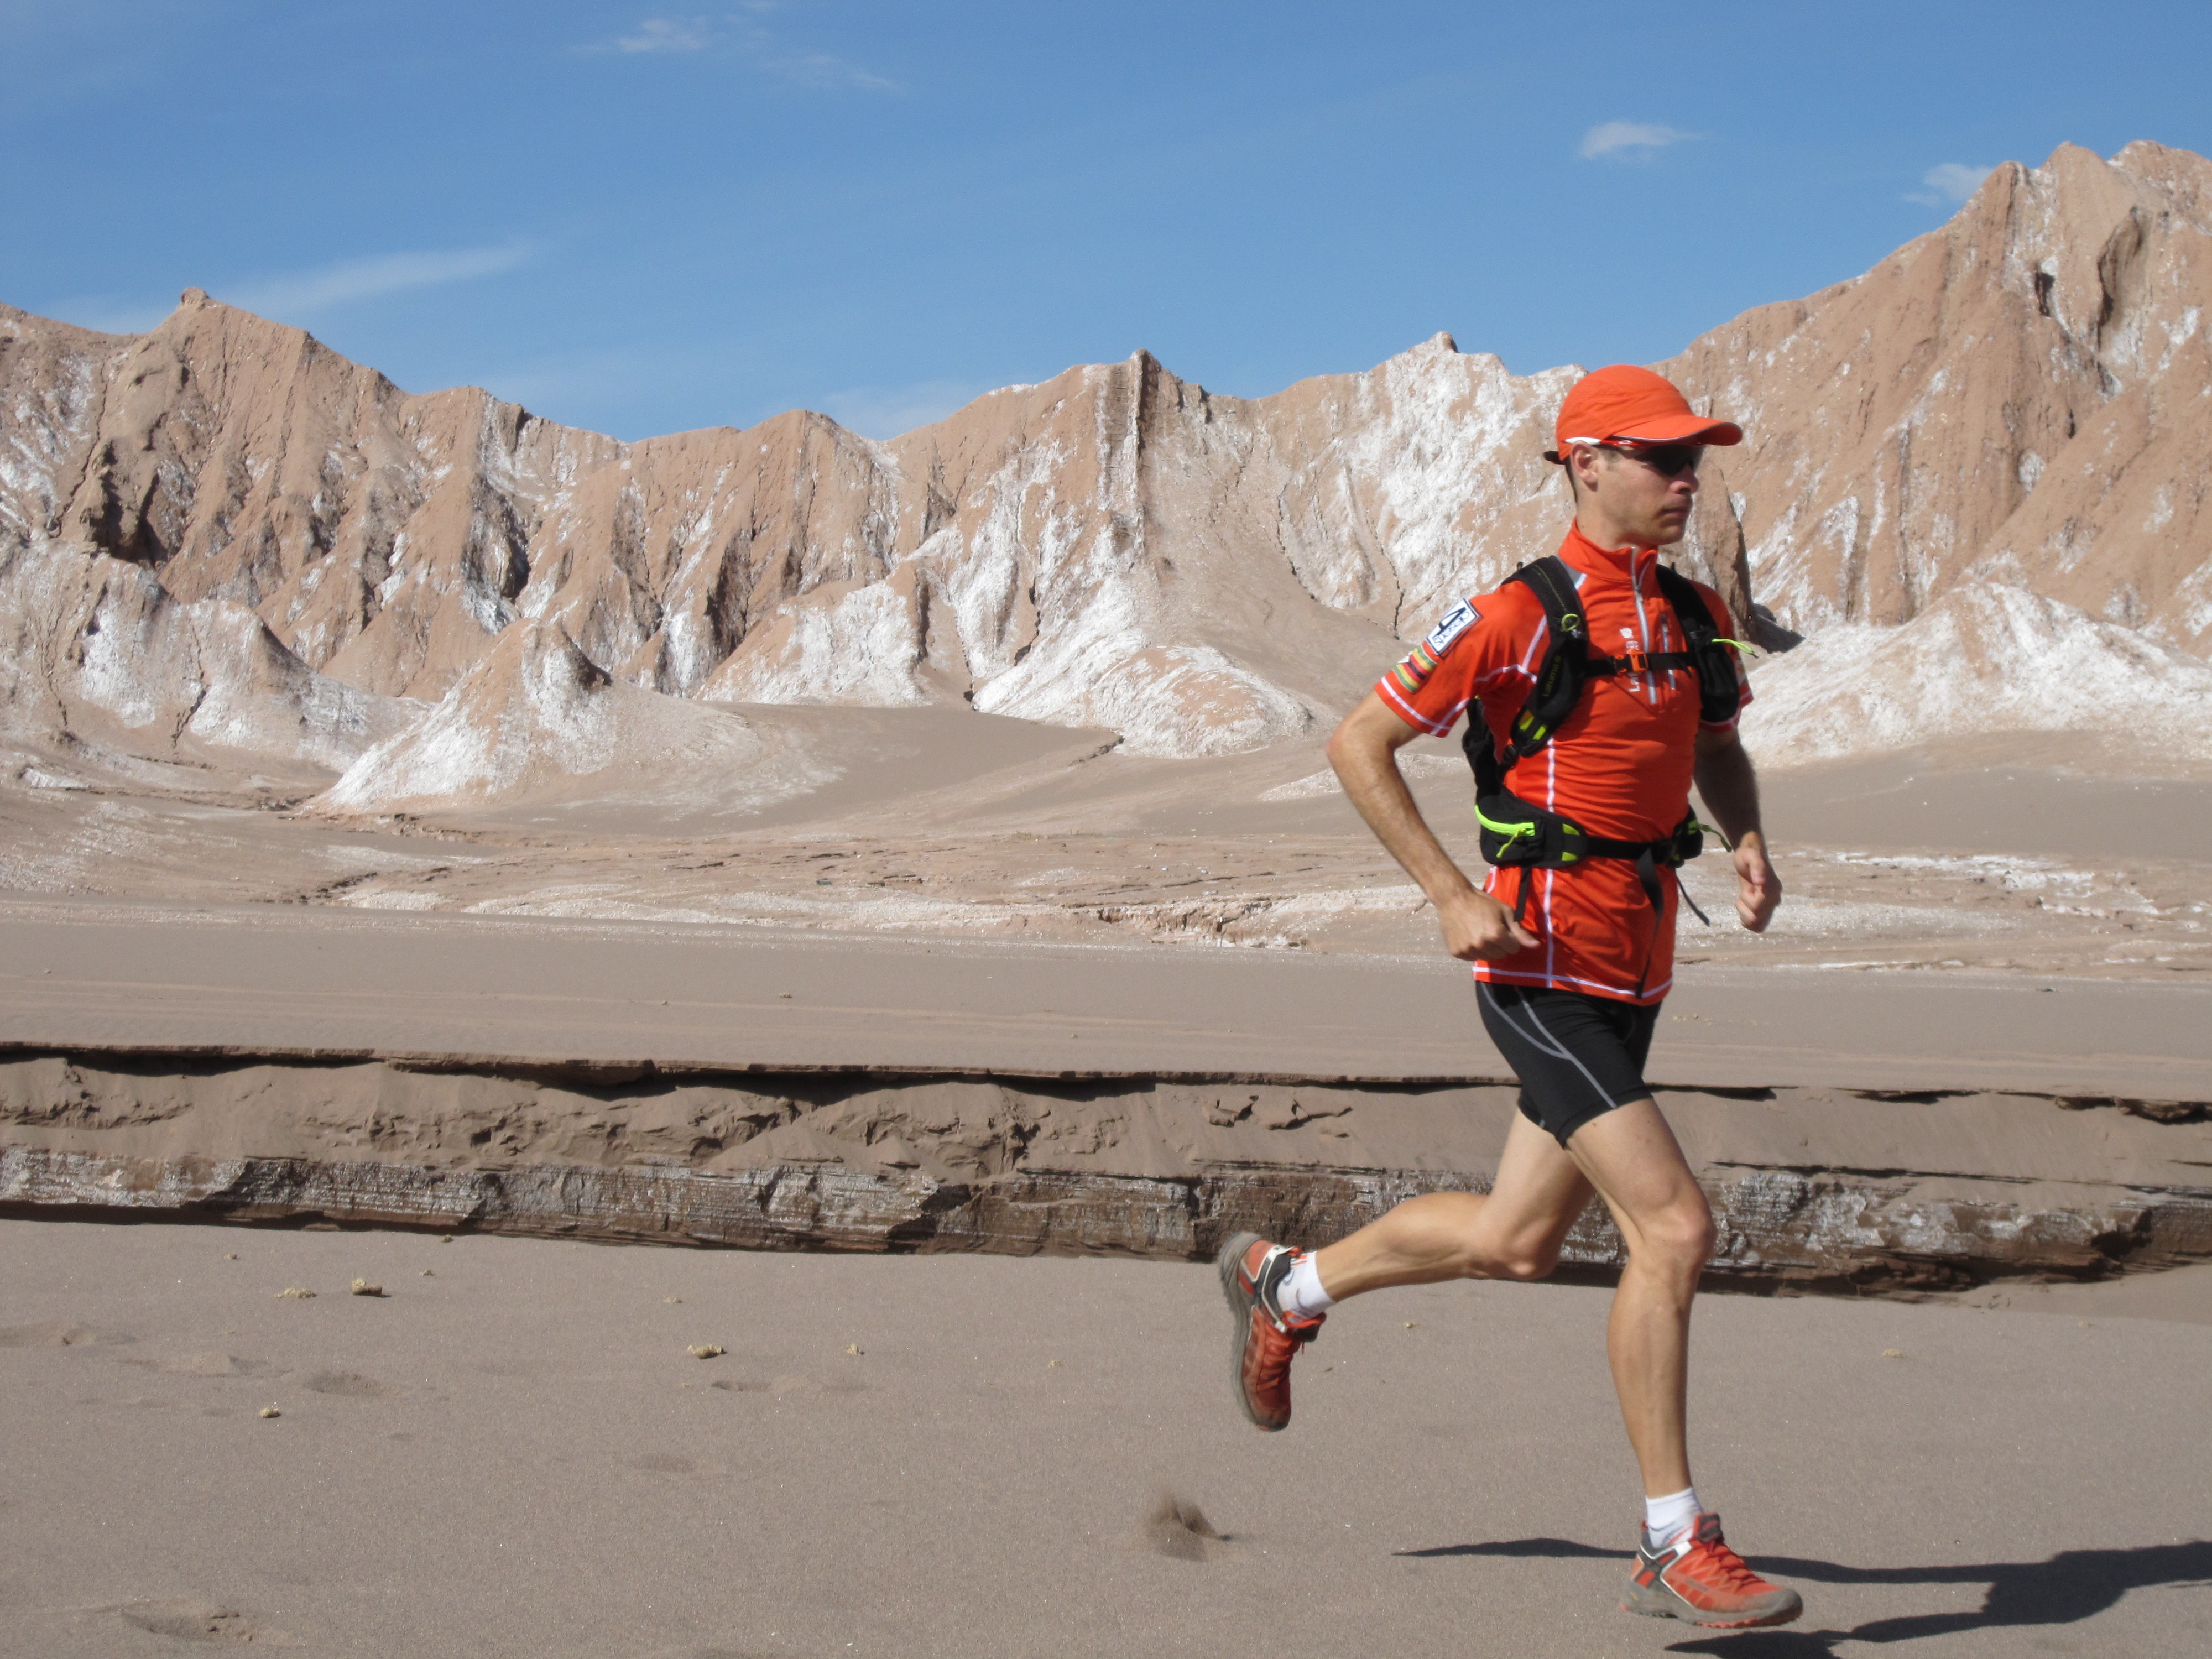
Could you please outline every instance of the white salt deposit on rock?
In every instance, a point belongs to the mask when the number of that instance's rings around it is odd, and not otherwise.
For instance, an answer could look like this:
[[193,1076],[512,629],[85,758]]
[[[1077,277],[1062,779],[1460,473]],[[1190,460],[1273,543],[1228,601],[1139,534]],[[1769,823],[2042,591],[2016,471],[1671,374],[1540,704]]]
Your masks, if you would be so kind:
[[708,794],[737,810],[766,804],[821,781],[822,774],[732,712],[692,704],[616,682],[588,659],[558,624],[524,621],[507,629],[485,657],[413,728],[366,753],[312,805],[332,813],[386,813],[434,805],[474,806],[559,801],[574,797],[579,781],[593,781],[595,790],[672,805]]
[[[810,412],[631,444],[560,428],[471,388],[413,397],[301,334],[191,293],[147,336],[104,337],[0,308],[0,664],[13,730],[76,731],[71,708],[92,708],[145,753],[180,740],[262,747],[349,773],[331,803],[509,799],[562,778],[613,781],[624,721],[659,720],[658,742],[735,761],[742,726],[667,724],[704,702],[967,707],[1060,725],[1111,725],[1134,755],[1215,755],[1316,734],[1451,602],[1554,547],[1569,506],[1543,450],[1571,367],[1522,378],[1440,335],[1364,374],[1318,377],[1263,399],[1223,398],[1176,378],[1146,353],[988,395],[934,425],[878,444]],[[1842,628],[1906,629],[1959,605],[1892,650],[1851,634],[1789,672],[1762,671],[1777,756],[1872,746],[1938,719],[2044,719],[2025,668],[1977,661],[1971,703],[1929,690],[1933,639],[2058,641],[2080,677],[2138,687],[2212,643],[2212,559],[2203,455],[2212,451],[2212,162],[2142,143],[2107,161],[2067,145],[2040,167],[2000,167],[1955,218],[1849,283],[1735,319],[1662,366],[1698,404],[1745,424],[1747,445],[1712,455],[1679,565],[1717,586],[1753,635],[1776,644]],[[1815,709],[1821,665],[1869,678],[1856,725]],[[1984,627],[2004,591],[2069,608]],[[417,741],[381,742],[418,707],[444,697]],[[2047,719],[2102,720],[2100,697]]]
[[1983,584],[1954,590],[1903,627],[1839,624],[1752,671],[1755,700],[1744,719],[1745,742],[1759,756],[1785,764],[1910,746],[1939,738],[1999,732],[2118,731],[2174,758],[2212,761],[2212,665],[2024,589]]

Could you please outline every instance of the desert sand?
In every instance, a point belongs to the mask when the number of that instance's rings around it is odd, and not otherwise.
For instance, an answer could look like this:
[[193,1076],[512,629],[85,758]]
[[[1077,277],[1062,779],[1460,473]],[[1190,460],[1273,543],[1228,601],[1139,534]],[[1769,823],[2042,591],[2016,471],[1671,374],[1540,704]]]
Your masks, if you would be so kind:
[[[331,1656],[794,1656],[1449,1652],[1498,1656],[1923,1654],[2191,1652],[2212,1604],[2200,1382],[2212,1353],[2203,1274],[2161,1276],[2162,1306],[2118,1302],[2136,1283],[2074,1291],[2049,1312],[1814,1299],[1710,1297],[1700,1305],[1692,1431],[1702,1483],[1747,1556],[1804,1592],[1808,1615],[1791,1631],[1731,1638],[1616,1611],[1638,1497],[1601,1358],[1606,1292],[1570,1286],[1431,1286],[1344,1308],[1301,1367],[1297,1420],[1280,1437],[1251,1431],[1228,1400],[1224,1316],[1208,1268],[1124,1262],[637,1251],[486,1237],[1,1222],[0,1393],[12,1431],[0,1531],[0,1651],[103,1659],[244,1641]],[[1154,1520],[1170,1492],[1220,1538]]]

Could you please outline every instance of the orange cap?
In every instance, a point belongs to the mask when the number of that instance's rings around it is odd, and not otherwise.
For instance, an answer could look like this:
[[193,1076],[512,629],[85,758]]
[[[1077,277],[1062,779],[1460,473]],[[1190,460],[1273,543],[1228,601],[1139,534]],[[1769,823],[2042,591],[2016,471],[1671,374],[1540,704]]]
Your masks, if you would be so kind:
[[1556,460],[1571,444],[1616,438],[1643,441],[1733,446],[1742,441],[1742,430],[1735,424],[1698,416],[1680,391],[1662,376],[1644,368],[1622,364],[1605,367],[1586,374],[1571,388],[1561,406],[1555,428]]

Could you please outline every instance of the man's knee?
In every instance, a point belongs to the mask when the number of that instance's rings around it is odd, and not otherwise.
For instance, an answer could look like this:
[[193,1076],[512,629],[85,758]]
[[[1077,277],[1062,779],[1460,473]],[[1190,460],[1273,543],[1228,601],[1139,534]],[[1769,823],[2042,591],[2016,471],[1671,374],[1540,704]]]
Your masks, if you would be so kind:
[[1499,1264],[1500,1272],[1492,1275],[1523,1282],[1538,1281],[1549,1277],[1557,1266],[1559,1250],[1553,1249],[1511,1254]]
[[1557,1266],[1562,1241],[1547,1235],[1532,1235],[1507,1240],[1488,1255],[1469,1261],[1468,1275],[1526,1282],[1540,1280],[1550,1276]]
[[1712,1255],[1717,1234],[1709,1206],[1701,1191],[1692,1187],[1687,1194],[1643,1219],[1638,1227],[1644,1247],[1653,1254],[1656,1263],[1693,1274],[1703,1268]]

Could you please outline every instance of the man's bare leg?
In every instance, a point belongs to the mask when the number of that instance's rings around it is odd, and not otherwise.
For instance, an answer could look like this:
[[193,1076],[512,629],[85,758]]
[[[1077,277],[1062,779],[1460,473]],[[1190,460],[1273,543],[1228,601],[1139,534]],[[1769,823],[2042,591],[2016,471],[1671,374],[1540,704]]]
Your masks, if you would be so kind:
[[1608,1351],[1626,1428],[1650,1498],[1689,1486],[1685,1425],[1689,1315],[1696,1285],[1713,1241],[1709,1208],[1663,1117],[1646,1097],[1604,1114],[1577,1129],[1566,1150],[1528,1119],[1516,1115],[1491,1194],[1432,1194],[1409,1200],[1314,1258],[1322,1286],[1334,1301],[1382,1288],[1466,1277],[1534,1279],[1551,1273],[1562,1243],[1595,1189],[1606,1200],[1627,1247],[1628,1261],[1617,1289],[1608,1327]]
[[1687,1354],[1692,1302],[1715,1238],[1709,1207],[1667,1122],[1652,1101],[1644,1097],[1592,1119],[1571,1137],[1569,1155],[1607,1203],[1628,1251],[1608,1322],[1608,1352],[1627,1432],[1638,1461],[1647,1497],[1662,1497],[1692,1486],[1686,1443]]
[[1576,1162],[1550,1134],[1516,1113],[1490,1194],[1435,1193],[1407,1200],[1351,1236],[1316,1253],[1315,1264],[1325,1290],[1334,1301],[1382,1288],[1468,1277],[1537,1279],[1550,1273],[1566,1235],[1594,1192]]

